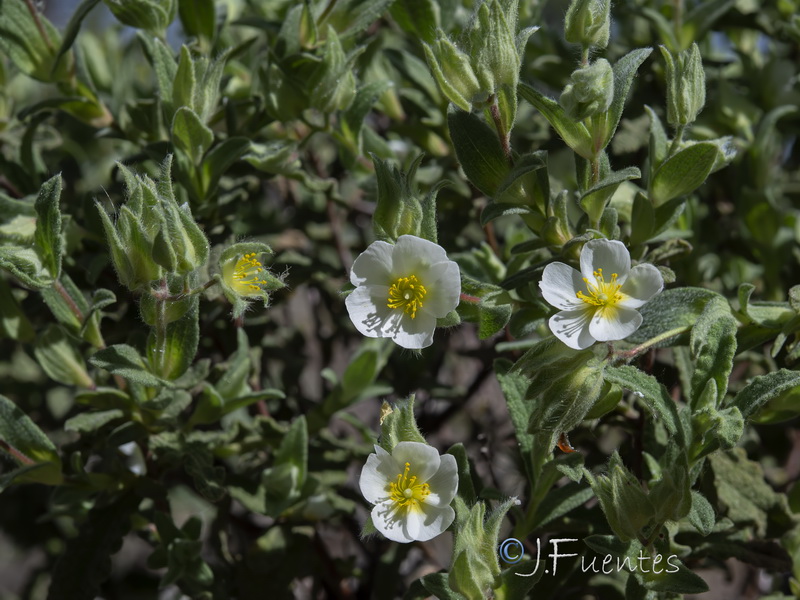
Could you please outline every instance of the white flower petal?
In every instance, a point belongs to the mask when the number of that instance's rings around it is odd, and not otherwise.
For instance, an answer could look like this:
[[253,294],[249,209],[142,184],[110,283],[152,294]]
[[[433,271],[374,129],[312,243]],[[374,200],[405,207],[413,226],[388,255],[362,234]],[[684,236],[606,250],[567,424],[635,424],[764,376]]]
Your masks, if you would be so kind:
[[581,251],[580,262],[582,275],[592,283],[595,279],[593,273],[599,269],[603,270],[606,282],[610,281],[612,274],[617,273],[617,283],[623,284],[630,270],[630,254],[623,243],[615,240],[595,239],[586,243]]
[[622,307],[609,307],[602,310],[597,310],[589,326],[589,330],[592,336],[599,341],[603,341],[622,340],[638,329],[642,322],[642,317],[636,310]]
[[363,285],[358,287],[347,296],[345,300],[346,307],[351,320],[358,331],[368,337],[392,337],[399,328],[402,315],[400,311],[387,308],[389,287],[376,285]]
[[406,524],[406,511],[389,499],[388,501],[375,505],[371,512],[372,521],[376,529],[388,539],[400,543],[408,543],[416,540],[409,536]]
[[404,235],[399,237],[393,251],[392,258],[392,276],[397,277],[404,277],[415,274],[423,282],[425,272],[431,265],[448,260],[445,250],[440,246],[428,240],[410,235]]
[[584,304],[576,295],[579,291],[586,293],[587,289],[581,273],[565,264],[560,262],[556,262],[546,265],[539,286],[545,300],[554,307],[564,310],[572,310]]
[[427,292],[421,309],[436,318],[442,318],[458,306],[461,292],[460,270],[456,263],[450,260],[432,265],[421,281],[426,288]]
[[593,344],[596,340],[590,333],[589,327],[595,307],[585,304],[586,308],[579,308],[574,310],[562,311],[551,317],[549,321],[549,326],[554,335],[572,349],[581,350],[587,348]]
[[419,442],[404,441],[397,444],[392,452],[392,456],[400,468],[404,468],[405,463],[410,463],[410,476],[416,476],[416,483],[422,484],[426,482],[438,471],[441,461],[441,457],[436,449],[426,444]]
[[356,258],[351,269],[350,279],[352,284],[357,286],[366,282],[378,285],[390,285],[391,281],[393,245],[382,241],[375,241]]
[[664,284],[663,278],[660,271],[653,265],[649,264],[641,264],[632,268],[625,283],[619,291],[625,295],[624,300],[618,303],[619,306],[629,308],[639,308],[663,290]]
[[366,500],[372,504],[378,504],[388,499],[390,493],[388,488],[390,483],[396,479],[398,473],[402,472],[393,457],[380,447],[376,446],[376,454],[370,454],[360,474],[359,487]]
[[432,345],[434,332],[436,325],[436,318],[426,312],[419,310],[414,318],[400,310],[397,309],[393,311],[398,315],[402,316],[398,319],[398,327],[392,330],[391,336],[395,343],[404,348],[411,349],[421,349]]
[[427,482],[430,489],[430,493],[425,499],[425,505],[437,507],[448,506],[452,501],[456,494],[458,487],[458,469],[455,457],[449,454],[445,454],[440,456],[441,462],[440,466],[437,471]]
[[453,521],[455,516],[454,510],[449,506],[437,507],[423,503],[415,510],[408,511],[404,523],[405,535],[417,541],[427,541],[443,533],[450,525]]

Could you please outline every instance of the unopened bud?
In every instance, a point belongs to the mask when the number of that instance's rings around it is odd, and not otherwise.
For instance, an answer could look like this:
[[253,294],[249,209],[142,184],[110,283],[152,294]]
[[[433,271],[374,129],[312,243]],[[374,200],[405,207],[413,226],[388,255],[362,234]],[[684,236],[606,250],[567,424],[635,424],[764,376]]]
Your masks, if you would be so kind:
[[666,64],[667,102],[667,121],[674,127],[683,126],[693,123],[705,104],[705,76],[699,49],[695,42],[690,49],[675,56],[668,51],[664,46],[659,46]]
[[589,66],[579,68],[573,72],[560,98],[560,103],[571,118],[580,121],[597,114],[606,112],[611,104],[614,93],[614,77],[612,68],[606,60],[601,58],[597,60]]
[[482,4],[478,10],[476,22],[469,34],[471,45],[471,54],[476,75],[482,86],[488,86],[494,93],[506,84],[515,90],[518,82],[521,61],[515,44],[515,35],[498,0],[493,0]]
[[599,48],[604,48],[608,45],[610,30],[610,0],[573,0],[565,15],[565,39],[571,43],[580,44],[585,47],[593,46]]
[[447,38],[442,30],[437,30],[437,38],[431,48],[424,43],[424,50],[428,64],[439,87],[444,95],[454,104],[463,110],[470,111],[472,103],[479,99],[485,101],[488,96],[488,92],[483,92],[470,63],[469,56],[460,50]]
[[175,18],[178,6],[177,0],[104,0],[104,2],[119,21],[126,25],[155,32],[164,32]]

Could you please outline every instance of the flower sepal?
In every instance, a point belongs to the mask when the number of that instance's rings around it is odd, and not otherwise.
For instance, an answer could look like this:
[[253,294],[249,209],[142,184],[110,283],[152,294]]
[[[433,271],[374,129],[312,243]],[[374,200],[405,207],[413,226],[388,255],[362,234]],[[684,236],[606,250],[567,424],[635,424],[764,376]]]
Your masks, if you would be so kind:
[[414,415],[414,405],[415,397],[413,393],[406,401],[398,403],[392,406],[384,400],[381,412],[381,435],[379,441],[380,446],[387,452],[391,452],[397,444],[403,441],[425,443],[425,439],[419,430]]

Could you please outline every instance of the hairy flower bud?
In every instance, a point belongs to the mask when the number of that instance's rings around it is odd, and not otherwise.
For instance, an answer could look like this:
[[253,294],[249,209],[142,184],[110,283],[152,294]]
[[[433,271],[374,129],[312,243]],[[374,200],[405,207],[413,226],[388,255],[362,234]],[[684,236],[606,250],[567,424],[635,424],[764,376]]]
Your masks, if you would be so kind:
[[[516,1],[502,3],[498,0],[488,0],[479,5],[469,27],[464,33],[461,46],[457,47],[441,30],[437,30],[437,38],[432,46],[425,45],[425,54],[433,75],[444,95],[459,108],[469,111],[474,107],[483,108],[491,96],[510,90],[515,90],[518,83],[522,49],[528,37],[536,28],[525,29],[517,35],[516,31],[517,9]],[[515,109],[505,117],[508,122],[513,123]]]
[[469,36],[474,69],[481,85],[491,89],[493,93],[505,85],[516,88],[518,80],[521,61],[516,46],[514,33],[498,0],[482,3],[477,13],[477,18]]
[[571,118],[579,121],[600,113],[607,111],[613,99],[614,89],[614,80],[613,71],[609,63],[604,59],[598,59],[589,66],[579,68],[573,72],[561,95],[560,103]]
[[472,103],[485,101],[489,94],[482,90],[477,78],[471,65],[469,56],[457,48],[445,35],[440,28],[437,32],[437,38],[432,47],[424,43],[424,50],[428,64],[438,85],[446,97],[457,106],[466,111],[470,111]]
[[565,16],[565,37],[568,42],[582,45],[586,47],[590,46],[604,48],[608,45],[610,30],[610,0],[573,0]]
[[705,76],[699,49],[695,42],[690,49],[675,56],[668,51],[664,46],[659,46],[666,64],[667,102],[667,121],[674,127],[683,126],[693,123],[705,104]]
[[124,24],[137,28],[157,32],[163,32],[175,18],[178,6],[177,0],[104,0],[104,2],[117,19]]

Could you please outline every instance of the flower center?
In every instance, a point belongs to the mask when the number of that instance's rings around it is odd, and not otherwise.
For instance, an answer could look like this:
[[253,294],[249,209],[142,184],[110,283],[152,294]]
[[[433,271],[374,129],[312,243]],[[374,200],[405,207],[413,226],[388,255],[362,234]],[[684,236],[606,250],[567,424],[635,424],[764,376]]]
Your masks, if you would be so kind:
[[259,278],[258,274],[264,271],[262,263],[257,260],[255,252],[241,256],[238,260],[235,266],[233,277],[234,281],[238,284],[245,285],[255,291],[261,290],[260,286],[267,283],[267,281]]
[[414,508],[419,504],[423,502],[430,493],[430,489],[427,483],[422,484],[416,483],[417,476],[410,476],[410,463],[406,462],[403,473],[398,474],[396,481],[389,484],[390,499],[402,508]]
[[619,292],[622,285],[617,283],[617,274],[613,273],[609,282],[605,281],[602,268],[599,268],[593,273],[595,280],[594,284],[590,283],[588,278],[582,278],[587,287],[588,295],[579,290],[575,295],[586,303],[599,307],[611,307],[623,299],[623,294]]
[[415,317],[417,310],[423,306],[423,300],[428,292],[415,275],[411,275],[407,277],[398,278],[389,288],[388,300],[387,307],[394,309],[401,309],[410,314],[412,319]]

